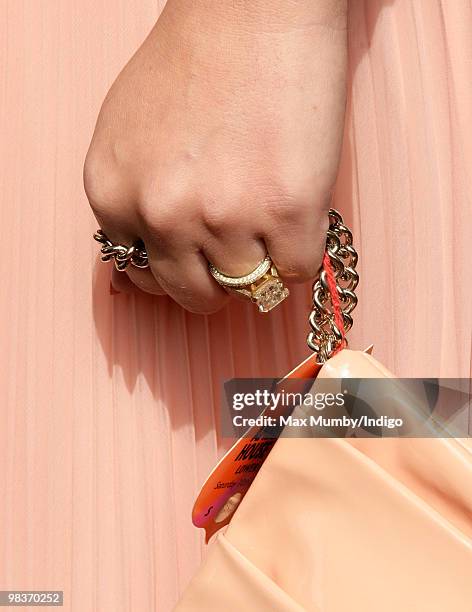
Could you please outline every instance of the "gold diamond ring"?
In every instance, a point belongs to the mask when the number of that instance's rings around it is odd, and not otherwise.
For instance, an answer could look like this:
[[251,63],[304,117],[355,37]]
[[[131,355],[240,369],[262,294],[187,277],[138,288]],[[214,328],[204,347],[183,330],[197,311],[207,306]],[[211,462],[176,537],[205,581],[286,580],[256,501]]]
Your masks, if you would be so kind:
[[226,275],[216,268],[213,264],[209,263],[209,269],[212,276],[222,286],[246,297],[256,303],[260,312],[268,312],[282,302],[289,294],[289,290],[285,287],[279,274],[269,255],[265,257],[252,272],[243,276],[235,277]]

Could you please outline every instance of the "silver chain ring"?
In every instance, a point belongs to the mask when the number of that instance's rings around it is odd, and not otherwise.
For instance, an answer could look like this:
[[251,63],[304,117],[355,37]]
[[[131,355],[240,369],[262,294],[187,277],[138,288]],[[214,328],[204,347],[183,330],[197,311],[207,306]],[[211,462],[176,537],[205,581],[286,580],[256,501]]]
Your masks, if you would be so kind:
[[94,239],[101,244],[102,261],[106,262],[113,258],[117,270],[124,271],[130,263],[134,266],[140,268],[147,268],[149,265],[146,249],[141,241],[137,242],[131,246],[127,246],[119,244],[114,244],[100,228],[94,235]]

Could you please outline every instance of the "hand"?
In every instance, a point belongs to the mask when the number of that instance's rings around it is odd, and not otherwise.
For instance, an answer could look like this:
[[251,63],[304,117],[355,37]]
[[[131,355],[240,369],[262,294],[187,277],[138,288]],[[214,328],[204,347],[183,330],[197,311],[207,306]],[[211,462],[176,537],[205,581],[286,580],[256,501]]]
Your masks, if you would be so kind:
[[130,279],[140,288],[151,293],[167,293],[189,311],[208,313],[223,307],[229,296],[208,273],[208,260],[229,276],[250,273],[268,251],[283,278],[289,281],[303,281],[314,277],[321,266],[331,193],[336,176],[342,140],[346,82],[346,1],[260,0],[253,3],[169,0],[152,32],[116,80],[103,103],[84,168],[85,190],[99,224],[112,241],[130,245],[139,237],[145,242],[151,269],[126,268]]

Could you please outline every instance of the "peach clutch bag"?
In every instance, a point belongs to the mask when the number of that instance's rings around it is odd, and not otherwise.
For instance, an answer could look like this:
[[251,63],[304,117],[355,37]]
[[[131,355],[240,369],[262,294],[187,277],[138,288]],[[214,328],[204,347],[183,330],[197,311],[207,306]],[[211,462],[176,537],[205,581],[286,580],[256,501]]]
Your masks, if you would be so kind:
[[[469,612],[472,604],[472,448],[469,441],[451,438],[281,438],[275,444],[225,530],[216,536],[201,567],[189,585],[177,607],[177,611],[300,611],[339,612],[349,610],[364,612]],[[369,354],[344,350],[328,361],[321,370],[319,377],[388,377],[392,375]]]

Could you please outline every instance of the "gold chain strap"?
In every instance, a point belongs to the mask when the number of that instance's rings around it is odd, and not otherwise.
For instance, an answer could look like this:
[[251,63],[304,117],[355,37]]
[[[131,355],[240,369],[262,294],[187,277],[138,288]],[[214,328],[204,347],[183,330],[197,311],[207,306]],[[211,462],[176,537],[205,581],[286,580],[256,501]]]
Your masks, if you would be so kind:
[[336,284],[344,330],[340,330],[335,320],[335,314],[329,288],[327,271],[324,266],[318,279],[313,286],[313,308],[309,317],[309,322],[312,329],[307,338],[307,344],[317,355],[317,361],[324,364],[340,347],[343,343],[347,344],[344,334],[352,327],[353,320],[350,314],[357,305],[357,297],[355,291],[359,281],[359,276],[355,269],[358,261],[358,255],[352,244],[352,232],[344,225],[342,216],[335,209],[329,209],[329,228],[327,233],[326,250]]

